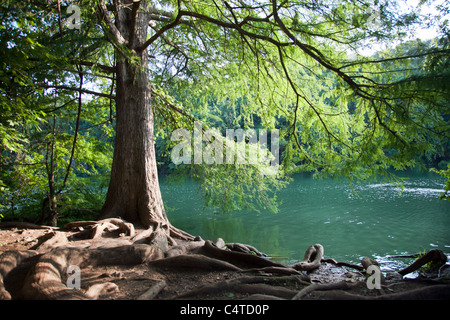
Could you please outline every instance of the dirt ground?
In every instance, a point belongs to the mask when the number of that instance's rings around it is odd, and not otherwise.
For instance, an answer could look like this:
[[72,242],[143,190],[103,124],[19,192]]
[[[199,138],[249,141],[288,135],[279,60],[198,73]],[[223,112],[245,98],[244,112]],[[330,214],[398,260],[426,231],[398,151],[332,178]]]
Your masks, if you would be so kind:
[[[268,272],[208,271],[192,268],[160,267],[150,266],[145,263],[140,265],[130,266],[113,266],[89,267],[81,270],[81,290],[86,290],[91,286],[98,283],[111,282],[117,285],[118,290],[98,298],[102,300],[136,300],[151,287],[164,280],[166,286],[152,299],[159,300],[188,299],[193,300],[226,300],[259,299],[274,298],[269,294],[273,288],[278,298],[289,299],[301,290],[312,284],[348,283],[350,287],[345,290],[344,296],[334,290],[314,290],[303,296],[304,300],[340,299],[355,298],[347,294],[359,295],[357,297],[377,297],[405,292],[417,289],[445,284],[449,285],[448,266],[445,273],[441,269],[440,278],[403,279],[399,278],[388,279],[392,275],[387,275],[387,280],[380,290],[375,289],[369,290],[363,275],[357,271],[345,267],[337,267],[328,263],[322,263],[320,268],[308,273],[311,280],[309,284],[292,277],[288,277]],[[0,253],[11,250],[28,250],[36,248],[39,238],[50,231],[48,230],[11,228],[0,230]],[[258,286],[252,286],[253,282],[237,286],[225,285],[220,289],[197,291],[201,288],[213,288],[216,283],[231,284],[244,276],[254,281],[254,277],[261,277]],[[83,247],[92,246],[92,240],[79,240],[75,245]],[[449,299],[449,290],[446,290],[442,296],[438,295],[437,299]]]

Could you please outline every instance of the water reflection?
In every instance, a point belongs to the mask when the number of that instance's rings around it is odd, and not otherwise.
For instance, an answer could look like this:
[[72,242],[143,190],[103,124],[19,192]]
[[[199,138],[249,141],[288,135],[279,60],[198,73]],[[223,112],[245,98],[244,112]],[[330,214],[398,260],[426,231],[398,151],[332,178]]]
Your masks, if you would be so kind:
[[[371,256],[378,259],[390,255],[421,252],[436,247],[450,254],[450,206],[448,201],[438,200],[444,183],[438,176],[411,177],[405,184],[403,189],[398,186],[382,183],[357,186],[352,189],[345,183],[334,181],[297,177],[279,197],[282,202],[279,214],[244,212],[227,215],[214,213],[214,209],[203,208],[203,202],[195,184],[187,183],[177,186],[170,186],[163,182],[162,189],[165,205],[173,209],[168,211],[169,218],[174,225],[192,234],[201,236],[205,239],[223,238],[227,242],[238,242],[250,244],[281,261],[288,263],[302,259],[305,250],[310,244],[321,243],[325,249],[325,255],[342,261],[357,262],[364,256]],[[387,268],[398,267],[395,263],[402,265],[406,262],[389,260]]]

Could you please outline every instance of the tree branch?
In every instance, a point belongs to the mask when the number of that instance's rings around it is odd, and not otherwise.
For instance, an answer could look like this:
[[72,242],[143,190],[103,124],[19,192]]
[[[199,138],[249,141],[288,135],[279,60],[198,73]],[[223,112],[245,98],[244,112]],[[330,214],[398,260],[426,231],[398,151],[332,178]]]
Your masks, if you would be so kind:
[[73,88],[68,86],[62,85],[53,85],[41,84],[37,84],[36,86],[41,88],[48,89],[57,89],[66,90],[88,94],[106,98],[111,99],[115,99],[115,96],[111,96],[113,95],[97,92],[85,89],[77,88]]
[[240,24],[231,23],[222,21],[202,14],[195,12],[181,10],[178,14],[182,16],[187,16],[199,19],[219,26],[228,29],[233,29],[239,31],[240,33],[253,39],[257,39],[265,41],[270,43],[278,47],[283,47],[288,46],[294,44],[290,42],[280,42],[276,40],[266,36],[253,33],[241,28]]
[[[172,78],[176,77],[177,74],[186,69],[189,61],[189,57],[187,53],[185,53],[183,49],[177,44],[172,41],[167,37],[163,34],[161,34],[161,38],[169,45],[178,51],[180,54],[184,56],[185,60],[184,66],[181,70],[177,70],[177,73],[170,78]],[[157,32],[159,32],[159,31],[153,21],[152,22],[151,20],[149,25]]]
[[98,5],[100,12],[100,18],[107,24],[109,33],[113,35],[116,41],[121,45],[129,46],[129,42],[125,39],[115,25],[110,16],[104,0],[100,0]]
[[94,67],[98,68],[106,73],[116,73],[116,68],[114,65],[113,67],[87,61],[76,61],[76,63],[83,66]]
[[312,58],[321,65],[329,70],[334,72],[348,84],[357,92],[359,92],[359,85],[349,76],[336,67],[326,60],[322,53],[317,49],[303,43],[298,40],[289,30],[280,18],[278,14],[278,10],[276,4],[276,0],[272,0],[273,8],[273,12],[274,18],[277,23],[282,30],[294,43],[298,47],[305,53]]
[[78,66],[78,68],[80,79],[78,103],[77,117],[73,141],[72,149],[69,161],[64,179],[62,185],[60,189],[56,194],[60,194],[64,189],[66,185],[71,169],[71,167],[73,162],[78,135],[81,117],[82,103],[82,90],[81,92],[83,85],[83,75],[81,66]]
[[160,29],[149,39],[137,50],[142,51],[144,50],[160,37],[164,33],[169,30],[175,27],[180,24],[181,15],[181,11],[180,10],[177,16],[174,21],[164,26]]
[[435,50],[422,53],[418,54],[409,55],[398,57],[384,59],[376,60],[370,60],[354,62],[340,67],[338,70],[344,69],[350,67],[358,65],[369,64],[373,64],[389,62],[395,61],[402,60],[417,58],[428,56],[434,54],[440,54],[445,55],[450,53],[450,49],[443,49],[441,50]]

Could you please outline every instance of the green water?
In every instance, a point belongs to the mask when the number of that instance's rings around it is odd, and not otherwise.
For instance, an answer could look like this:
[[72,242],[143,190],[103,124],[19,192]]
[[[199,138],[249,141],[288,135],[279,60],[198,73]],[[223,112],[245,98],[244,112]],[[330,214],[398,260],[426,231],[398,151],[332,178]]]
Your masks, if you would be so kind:
[[202,199],[197,186],[193,183],[171,186],[163,181],[161,184],[165,205],[170,208],[168,212],[170,221],[177,227],[206,239],[214,240],[220,236],[227,242],[238,242],[250,244],[279,261],[286,263],[301,260],[307,247],[312,244],[321,243],[325,249],[325,256],[341,261],[358,262],[363,255],[373,257],[382,263],[382,269],[386,270],[397,269],[409,261],[386,259],[387,255],[411,254],[435,248],[442,249],[448,256],[450,252],[450,202],[437,199],[443,189],[444,182],[438,175],[428,175],[411,175],[404,185],[404,190],[386,183],[377,183],[357,186],[352,189],[344,182],[321,180],[298,176],[294,180],[279,196],[282,203],[277,214],[266,213],[242,212],[230,214],[216,214],[212,208],[204,209]]

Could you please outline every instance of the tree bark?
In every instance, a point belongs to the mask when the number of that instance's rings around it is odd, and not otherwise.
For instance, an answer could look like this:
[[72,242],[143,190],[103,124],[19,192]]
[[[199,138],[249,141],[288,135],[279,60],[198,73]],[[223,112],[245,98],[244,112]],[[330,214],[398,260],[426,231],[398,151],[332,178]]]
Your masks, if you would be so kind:
[[[131,46],[132,59],[126,57],[122,50],[115,50],[118,58],[117,71],[116,114],[116,129],[115,146],[109,188],[100,218],[114,218],[119,217],[136,225],[156,228],[161,227],[169,233],[169,223],[164,208],[159,186],[154,143],[154,124],[148,68],[148,55],[146,50],[141,51],[137,50],[146,40],[147,34],[148,18],[145,9],[146,4],[142,1],[140,9],[136,12],[127,6],[118,6],[116,14],[116,25],[118,29]],[[131,5],[133,1],[123,1]]]
[[439,267],[446,263],[447,259],[446,255],[444,254],[442,250],[438,249],[433,249],[429,251],[426,254],[419,258],[409,266],[399,271],[398,273],[403,276],[417,270],[418,269],[424,265],[432,261],[435,262],[436,266]]

